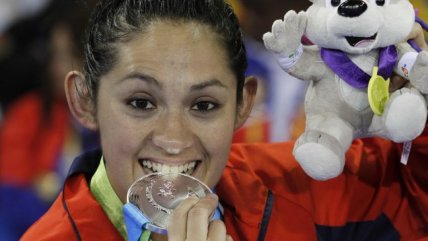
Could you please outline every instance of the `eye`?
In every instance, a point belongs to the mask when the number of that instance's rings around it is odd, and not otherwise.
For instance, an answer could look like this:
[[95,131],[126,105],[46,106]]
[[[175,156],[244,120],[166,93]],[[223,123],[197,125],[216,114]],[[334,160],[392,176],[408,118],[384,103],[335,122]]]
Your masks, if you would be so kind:
[[148,101],[150,100],[142,99],[134,99],[129,102],[129,105],[136,109],[148,110],[155,109],[155,107],[152,102]]
[[191,107],[192,110],[203,112],[211,111],[217,108],[218,106],[218,104],[208,101],[202,101],[198,102]]
[[385,4],[385,0],[376,0],[376,4],[379,6],[383,6]]
[[341,4],[341,0],[326,0],[326,7],[336,7],[340,5]]
[[340,5],[341,1],[339,0],[331,0],[331,5],[334,7],[336,7]]
[[381,6],[388,5],[390,1],[391,0],[372,0],[371,2],[376,4],[377,6]]

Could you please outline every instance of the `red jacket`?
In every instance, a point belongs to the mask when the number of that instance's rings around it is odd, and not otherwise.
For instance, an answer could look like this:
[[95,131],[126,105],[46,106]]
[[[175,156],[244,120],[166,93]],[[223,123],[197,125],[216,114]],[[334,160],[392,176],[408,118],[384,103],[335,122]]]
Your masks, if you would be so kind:
[[[381,139],[368,139],[355,141],[347,153],[347,161],[344,173],[337,178],[322,182],[311,180],[297,164],[291,154],[293,143],[264,144],[245,144],[233,145],[230,158],[223,176],[216,188],[224,209],[224,220],[229,234],[236,240],[286,240],[297,241],[316,240],[341,241],[346,240],[359,241],[428,240],[428,129],[425,134],[414,141],[408,165],[400,165],[401,146]],[[27,231],[21,240],[123,240],[89,191],[88,181],[97,168],[101,153],[93,152],[78,158],[74,164],[63,191],[47,214]]]

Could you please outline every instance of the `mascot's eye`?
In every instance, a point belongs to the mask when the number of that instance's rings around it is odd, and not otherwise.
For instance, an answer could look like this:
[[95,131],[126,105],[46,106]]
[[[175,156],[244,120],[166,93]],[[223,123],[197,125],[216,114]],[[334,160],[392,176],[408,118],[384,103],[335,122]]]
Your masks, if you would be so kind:
[[331,6],[336,7],[340,5],[341,1],[342,0],[331,0]]
[[385,0],[376,0],[376,4],[379,6],[381,6],[385,5]]
[[376,4],[378,6],[383,6],[388,5],[390,4],[390,0],[371,0],[372,5],[373,4]]

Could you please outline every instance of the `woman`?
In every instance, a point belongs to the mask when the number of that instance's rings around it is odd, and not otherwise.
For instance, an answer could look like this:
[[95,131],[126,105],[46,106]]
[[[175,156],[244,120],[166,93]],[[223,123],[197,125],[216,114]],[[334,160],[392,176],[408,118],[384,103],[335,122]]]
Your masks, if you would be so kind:
[[[84,126],[99,131],[102,150],[86,154],[76,159],[62,192],[52,208],[23,236],[23,240],[128,240],[122,209],[128,189],[134,181],[144,175],[155,172],[185,172],[202,181],[217,193],[200,199],[188,197],[173,212],[168,225],[168,236],[144,232],[140,240],[232,240],[308,240],[344,240],[348,237],[366,237],[370,240],[399,240],[413,240],[428,236],[426,210],[427,193],[423,189],[426,181],[427,133],[414,142],[408,166],[399,166],[400,146],[380,139],[357,140],[347,154],[348,165],[341,177],[325,182],[316,182],[307,177],[291,155],[293,143],[231,145],[233,132],[242,125],[250,112],[257,86],[255,78],[244,79],[243,75],[246,65],[245,53],[237,21],[231,9],[221,0],[140,0],[110,0],[101,2],[92,15],[86,47],[86,60],[84,73],[73,71],[67,75],[65,82],[68,103],[73,114]],[[210,221],[211,213],[220,205],[223,209],[223,219]]]

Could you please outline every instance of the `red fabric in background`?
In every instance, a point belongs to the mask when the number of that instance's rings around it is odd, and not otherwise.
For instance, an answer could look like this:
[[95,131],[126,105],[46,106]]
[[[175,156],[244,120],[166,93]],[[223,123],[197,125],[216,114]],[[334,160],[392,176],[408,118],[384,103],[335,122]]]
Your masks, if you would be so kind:
[[0,130],[0,182],[22,185],[30,185],[35,178],[39,175],[46,172],[53,171],[55,167],[55,162],[61,150],[66,133],[69,115],[68,107],[66,103],[60,102],[55,103],[49,116],[45,119],[43,118],[42,101],[39,95],[35,93],[30,93],[17,101],[9,108],[2,123]]

